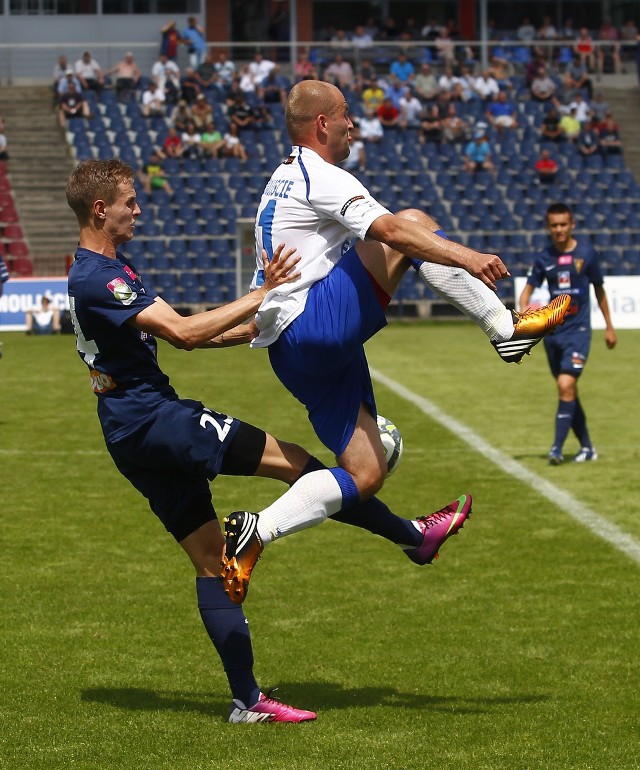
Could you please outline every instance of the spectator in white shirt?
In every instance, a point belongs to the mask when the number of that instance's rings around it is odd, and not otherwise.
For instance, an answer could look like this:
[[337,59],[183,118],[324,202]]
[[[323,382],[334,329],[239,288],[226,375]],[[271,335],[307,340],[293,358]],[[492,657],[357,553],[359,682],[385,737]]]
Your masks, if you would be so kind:
[[571,111],[575,109],[575,116],[582,125],[588,122],[591,116],[592,111],[589,103],[584,98],[580,92],[577,92],[572,100],[567,107],[561,109],[562,112],[571,113]]
[[264,58],[261,52],[257,51],[254,55],[254,61],[249,64],[249,72],[253,80],[255,88],[259,88],[264,80],[272,69],[276,66],[274,62]]
[[419,128],[421,124],[421,115],[423,106],[419,99],[412,93],[410,88],[406,88],[403,95],[400,100],[400,126],[403,128]]
[[522,42],[529,42],[533,41],[536,35],[535,29],[530,22],[529,18],[525,17],[517,31],[516,35],[518,40]]
[[141,112],[145,117],[164,116],[165,114],[166,99],[164,91],[160,90],[155,82],[151,81],[147,90],[143,91]]
[[104,86],[104,74],[99,64],[91,55],[90,51],[85,51],[80,59],[77,60],[74,66],[75,73],[81,84],[83,90],[89,90],[100,91]]
[[165,96],[170,98],[170,101],[175,101],[180,93],[180,70],[177,64],[166,55],[162,53],[157,61],[153,65],[151,71],[152,80],[157,84],[159,90],[165,94]]
[[496,80],[489,71],[485,71],[481,76],[476,79],[475,88],[481,99],[485,102],[490,100],[499,93],[500,90]]
[[345,60],[342,54],[336,54],[333,61],[325,70],[323,79],[335,85],[340,89],[349,88],[353,84],[354,78],[353,68],[349,62]]
[[370,34],[367,33],[362,25],[359,25],[355,27],[353,36],[351,41],[353,46],[357,48],[364,48],[372,46],[373,42],[373,39]]
[[365,142],[377,143],[381,140],[384,134],[384,129],[379,119],[372,109],[365,109],[363,117],[359,118],[358,122],[360,134],[360,138]]

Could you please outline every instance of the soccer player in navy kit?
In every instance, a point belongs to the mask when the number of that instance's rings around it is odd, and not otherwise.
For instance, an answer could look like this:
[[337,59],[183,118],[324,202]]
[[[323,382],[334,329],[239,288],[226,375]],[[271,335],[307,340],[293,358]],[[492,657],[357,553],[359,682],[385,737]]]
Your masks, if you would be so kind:
[[579,398],[577,383],[587,361],[591,340],[590,299],[590,283],[594,286],[595,296],[606,323],[605,340],[608,349],[614,348],[617,341],[610,314],[601,271],[596,254],[588,242],[579,242],[573,237],[574,221],[571,209],[563,203],[554,203],[547,210],[547,226],[551,236],[551,243],[536,259],[519,300],[520,309],[527,309],[534,288],[540,287],[546,280],[552,297],[564,292],[571,296],[571,303],[563,325],[544,341],[550,368],[557,384],[559,400],[555,423],[555,436],[548,458],[550,464],[559,466],[563,461],[563,447],[569,431],[573,430],[579,442],[579,450],[573,458],[574,462],[595,461],[598,456],[589,436],[586,417]]
[[[156,336],[180,348],[225,346],[224,332],[256,311],[264,292],[248,295],[218,309],[183,318],[143,283],[134,266],[118,252],[118,247],[131,239],[141,210],[136,201],[133,169],[115,159],[82,162],[69,179],[66,197],[80,224],[80,242],[69,275],[70,308],[80,357],[89,368],[91,386],[98,399],[98,414],[108,450],[119,470],[148,500],[151,508],[188,555],[196,570],[196,594],[202,621],[221,658],[233,696],[229,722],[300,722],[316,718],[315,713],[293,708],[261,693],[253,674],[253,658],[248,624],[241,607],[228,599],[219,575],[224,540],[214,509],[208,482],[218,474],[269,476],[292,484],[303,472],[310,456],[299,446],[283,443],[246,423],[206,408],[202,403],[179,398],[156,362]],[[270,263],[268,283],[272,287],[295,277],[295,260],[286,261],[293,251],[279,248],[276,260]]]

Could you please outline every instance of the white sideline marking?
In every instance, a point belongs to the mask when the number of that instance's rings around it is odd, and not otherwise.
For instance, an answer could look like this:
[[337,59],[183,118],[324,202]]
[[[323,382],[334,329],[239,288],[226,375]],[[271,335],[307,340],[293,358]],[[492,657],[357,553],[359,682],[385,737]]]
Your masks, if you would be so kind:
[[568,493],[530,470],[492,446],[470,428],[442,411],[438,406],[375,369],[370,367],[372,378],[387,387],[394,393],[412,404],[425,414],[453,433],[476,451],[486,457],[503,471],[526,484],[547,499],[597,536],[612,545],[635,561],[640,563],[640,543],[613,523],[604,518]]

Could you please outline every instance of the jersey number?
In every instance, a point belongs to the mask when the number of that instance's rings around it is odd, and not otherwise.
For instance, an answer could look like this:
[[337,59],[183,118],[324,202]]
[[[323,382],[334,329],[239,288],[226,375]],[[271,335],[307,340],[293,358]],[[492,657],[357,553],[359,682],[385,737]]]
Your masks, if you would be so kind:
[[258,223],[262,228],[262,241],[263,247],[267,253],[270,262],[273,257],[273,250],[272,233],[276,204],[276,199],[271,199],[260,213]]
[[222,444],[229,431],[234,418],[227,416],[222,424],[212,416],[211,410],[205,409],[205,414],[202,414],[200,420],[200,426],[205,429],[210,425],[214,428],[218,436],[219,440]]

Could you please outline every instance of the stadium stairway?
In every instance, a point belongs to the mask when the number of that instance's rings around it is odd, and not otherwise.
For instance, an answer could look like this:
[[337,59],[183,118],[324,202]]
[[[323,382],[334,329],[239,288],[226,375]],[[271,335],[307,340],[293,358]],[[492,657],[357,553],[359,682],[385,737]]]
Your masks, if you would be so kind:
[[640,144],[637,140],[637,128],[640,123],[640,88],[638,82],[638,75],[634,72],[629,74],[613,75],[604,76],[594,84],[594,91],[601,90],[611,109],[614,119],[618,124],[623,145],[626,166],[633,172],[636,179],[640,179]]
[[66,270],[66,257],[74,251],[77,240],[77,222],[66,202],[65,191],[66,181],[74,164],[57,122],[57,113],[52,108],[51,89],[46,86],[15,87],[3,85],[0,89],[0,112],[4,119],[10,157],[8,168],[16,204],[36,274],[64,274]]

